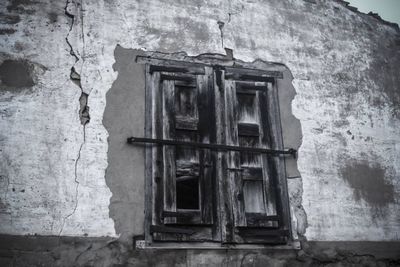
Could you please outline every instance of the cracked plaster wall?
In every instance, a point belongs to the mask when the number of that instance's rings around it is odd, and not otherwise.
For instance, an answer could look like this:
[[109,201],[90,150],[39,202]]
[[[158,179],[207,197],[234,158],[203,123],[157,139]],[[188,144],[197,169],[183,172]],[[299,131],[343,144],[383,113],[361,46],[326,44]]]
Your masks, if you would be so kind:
[[[2,44],[0,60],[20,60],[28,64],[31,80],[21,86],[9,86],[2,76],[0,96],[0,158],[0,209],[0,233],[17,234],[117,236],[109,208],[111,193],[105,182],[107,163],[107,132],[102,123],[106,102],[106,94],[119,74],[112,69],[116,44],[126,48],[165,52],[184,51],[190,55],[206,53],[224,53],[224,46],[233,49],[235,58],[247,61],[258,59],[283,63],[291,70],[297,95],[292,103],[293,114],[300,120],[303,134],[298,163],[303,185],[297,180],[289,181],[290,193],[302,195],[308,222],[305,237],[309,240],[399,240],[400,224],[400,152],[399,70],[400,62],[400,36],[398,28],[383,23],[374,17],[354,12],[337,0],[305,1],[301,0],[241,1],[163,1],[159,0],[141,1],[81,1],[53,2],[42,0],[11,0],[0,3]],[[374,184],[382,184],[384,197],[373,195]],[[139,195],[132,200],[120,199],[123,205],[140,200],[144,197]],[[132,235],[140,233],[140,228],[124,229]],[[360,175],[370,175],[371,171],[376,175],[360,182]],[[142,216],[143,210],[141,206],[134,211]]]

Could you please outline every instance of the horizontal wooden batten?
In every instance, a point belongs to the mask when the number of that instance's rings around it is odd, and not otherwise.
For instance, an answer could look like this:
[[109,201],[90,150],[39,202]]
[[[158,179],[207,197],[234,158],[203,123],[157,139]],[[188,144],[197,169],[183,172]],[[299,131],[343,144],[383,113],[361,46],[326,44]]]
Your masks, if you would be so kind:
[[174,227],[170,227],[162,226],[151,225],[150,228],[150,232],[153,233],[165,233],[182,234],[191,235],[195,233],[195,231],[190,229]]
[[254,136],[256,137],[260,135],[259,132],[259,126],[258,124],[248,123],[238,123],[238,135],[241,136]]
[[[173,60],[169,60],[158,58],[153,58],[141,56],[137,56],[136,61],[137,63],[148,64],[155,67],[154,69],[153,67],[153,71],[177,72],[174,70],[178,70],[185,69],[185,73],[201,74],[201,75],[205,74],[204,64],[188,62],[184,61]],[[160,68],[165,68],[162,70],[157,70]],[[152,70],[150,69],[150,74]]]
[[252,90],[254,91],[250,90],[244,90],[236,89],[236,94],[241,95],[250,95],[254,96],[256,95],[256,91]]
[[243,237],[244,243],[249,244],[260,244],[271,245],[275,246],[284,245],[288,243],[288,237],[284,236],[274,236],[276,237],[268,236],[254,236],[250,237]]
[[196,82],[196,77],[192,75],[186,75],[182,74],[176,75],[163,73],[160,75],[160,79],[163,80],[183,81],[192,83]]
[[263,179],[263,171],[261,167],[251,167],[241,166],[242,172],[242,179],[245,180],[257,180],[262,181]]
[[151,65],[149,71],[150,73],[157,72],[162,72],[177,73],[181,73],[197,75],[204,75],[205,73],[204,68],[183,67],[177,66],[163,66]]
[[280,219],[280,217],[276,215],[267,215],[263,213],[245,212],[246,218],[252,218],[257,220],[270,221],[279,221]]
[[261,228],[238,228],[239,232],[239,234],[242,236],[253,237],[266,237],[271,236],[269,237],[284,236],[289,236],[290,233],[289,230],[273,229],[270,230]]
[[199,119],[197,118],[186,116],[182,116],[179,115],[175,116],[175,128],[180,130],[184,130],[197,131],[198,129],[198,125]]
[[202,215],[201,214],[200,211],[179,211],[175,212],[169,211],[163,211],[162,215],[164,216],[162,217],[166,217],[183,218],[189,218]]
[[176,84],[174,85],[180,88],[189,89],[194,89],[198,86],[197,85],[193,80],[193,82],[189,81],[184,81],[176,80],[174,83]]
[[257,76],[244,74],[232,73],[226,73],[225,76],[226,79],[229,79],[237,81],[242,81],[242,80],[246,81],[246,80],[250,81],[254,81],[269,82],[273,83],[275,78],[266,76]]
[[[151,232],[155,241],[177,241],[175,240],[193,242],[209,241],[213,241],[212,236],[212,231],[211,227],[207,226],[200,225],[192,226],[171,226],[173,225],[165,227],[166,229],[161,229],[165,226],[161,226],[161,228],[153,229],[158,231]],[[172,230],[176,228],[176,231]]]
[[245,214],[247,226],[250,228],[259,227],[269,228],[272,229],[277,229],[279,226],[280,220],[279,216],[274,215],[270,215],[254,213],[247,213]]
[[189,176],[177,176],[176,179],[177,182],[182,181],[190,180],[195,179],[199,179],[199,176],[193,176],[187,175]]
[[236,87],[237,93],[254,93],[252,94],[256,93],[251,91],[264,91],[268,90],[268,83],[266,82],[248,82],[238,81],[234,84],[236,84]]
[[[225,67],[225,75],[241,75],[259,77],[265,77],[282,79],[284,74],[280,71],[275,71],[265,70],[255,69],[237,68],[229,67]],[[260,81],[258,80],[253,80],[256,81]]]

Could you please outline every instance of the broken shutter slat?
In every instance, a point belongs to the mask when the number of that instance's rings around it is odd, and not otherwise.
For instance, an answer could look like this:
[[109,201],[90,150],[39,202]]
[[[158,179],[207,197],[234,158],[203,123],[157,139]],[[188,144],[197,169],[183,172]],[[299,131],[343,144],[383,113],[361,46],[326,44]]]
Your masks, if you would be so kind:
[[248,123],[238,123],[238,135],[241,136],[259,136],[259,126],[258,124]]
[[176,129],[187,130],[193,131],[197,131],[198,122],[198,118],[196,118],[188,116],[176,116],[176,122],[175,120],[176,126],[175,124]]
[[200,168],[199,163],[185,160],[177,160],[176,163],[176,176],[199,176]]

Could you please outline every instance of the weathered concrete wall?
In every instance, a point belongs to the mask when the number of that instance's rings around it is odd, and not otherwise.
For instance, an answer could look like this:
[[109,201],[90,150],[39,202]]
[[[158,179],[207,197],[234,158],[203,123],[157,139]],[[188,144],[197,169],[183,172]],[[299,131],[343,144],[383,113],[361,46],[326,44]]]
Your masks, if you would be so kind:
[[[129,121],[140,120],[143,103],[132,95],[123,95],[132,103],[126,103],[127,112],[113,119],[126,121],[126,128],[107,133],[103,123],[104,110],[114,108],[106,104],[106,95],[118,77],[123,86],[135,88],[137,84],[124,84],[124,76],[135,75],[129,72],[129,58],[119,60],[123,55],[114,54],[117,44],[125,48],[167,52],[183,51],[190,55],[206,53],[224,53],[224,46],[233,49],[235,58],[251,62],[256,59],[283,63],[291,70],[297,95],[292,103],[293,114],[300,120],[303,137],[298,159],[299,170],[302,178],[289,180],[290,193],[302,195],[302,203],[309,223],[304,236],[309,240],[399,240],[400,222],[400,87],[400,36],[398,28],[385,24],[373,17],[352,11],[341,2],[333,0],[313,1],[294,0],[248,1],[122,1],[72,1],[52,3],[48,1],[11,0],[0,3],[2,15],[0,69],[1,82],[0,93],[1,117],[0,158],[0,233],[12,234],[71,235],[109,236],[141,234],[143,210],[143,159],[139,150],[128,149],[121,140],[120,152],[132,158],[119,164],[131,164],[132,181],[121,184],[119,180],[105,179],[107,170],[109,177],[118,176],[118,164],[106,169],[110,160],[107,139],[126,138],[121,133],[127,131],[139,135],[143,129],[132,128]],[[117,210],[126,210],[126,224],[114,224]],[[123,190],[129,198],[121,198]]]
[[[1,35],[0,73],[1,77],[0,99],[1,105],[0,136],[0,190],[1,194],[0,209],[1,232],[13,234],[78,235],[114,235],[113,223],[108,214],[110,192],[105,183],[104,174],[106,166],[107,134],[102,125],[102,116],[105,103],[96,97],[97,88],[93,89],[92,97],[96,99],[92,104],[91,121],[85,132],[79,117],[81,90],[70,78],[70,71],[75,61],[69,45],[66,41],[67,36],[77,55],[81,56],[83,47],[75,26],[70,32],[71,19],[64,14],[65,3],[46,1],[19,1],[1,1],[0,6],[2,17],[2,28],[16,31]],[[92,87],[85,81],[82,85],[86,93],[92,91]],[[101,77],[90,80],[90,85],[94,85]],[[80,71],[86,67],[81,64],[74,67]]]

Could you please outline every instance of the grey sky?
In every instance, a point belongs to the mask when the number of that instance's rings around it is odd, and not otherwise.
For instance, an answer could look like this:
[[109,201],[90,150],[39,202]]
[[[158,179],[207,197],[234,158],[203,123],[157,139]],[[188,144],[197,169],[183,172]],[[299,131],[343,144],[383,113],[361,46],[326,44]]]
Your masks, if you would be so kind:
[[351,5],[358,8],[361,12],[367,13],[371,11],[378,14],[385,20],[390,22],[394,22],[400,25],[400,0],[346,0]]

